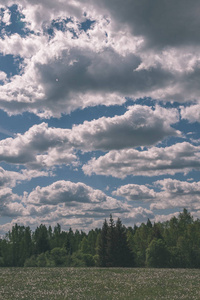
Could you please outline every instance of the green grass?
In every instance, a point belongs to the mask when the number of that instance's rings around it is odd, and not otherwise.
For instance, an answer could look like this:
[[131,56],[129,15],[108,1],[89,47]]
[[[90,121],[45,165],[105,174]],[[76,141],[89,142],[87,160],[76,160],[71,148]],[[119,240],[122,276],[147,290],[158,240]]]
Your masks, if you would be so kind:
[[196,299],[200,299],[200,270],[194,269],[141,269],[135,268],[131,269],[117,268],[110,269],[92,268],[0,268],[0,299],[7,300],[11,300],[23,299],[32,300],[36,299],[40,300],[45,299],[47,300],[54,299],[62,300],[67,299],[84,299],[88,300],[103,299],[107,300],[112,299],[116,300],[119,299],[123,300],[127,299],[136,300],[185,299],[189,300]]

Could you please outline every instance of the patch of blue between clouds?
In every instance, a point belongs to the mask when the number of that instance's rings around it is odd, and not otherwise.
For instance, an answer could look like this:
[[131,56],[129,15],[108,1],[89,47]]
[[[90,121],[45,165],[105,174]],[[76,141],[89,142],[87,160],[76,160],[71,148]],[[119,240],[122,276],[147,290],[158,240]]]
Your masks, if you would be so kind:
[[[71,18],[64,18],[62,19],[56,19],[52,21],[50,26],[45,27],[45,25],[44,24],[43,30],[44,34],[48,34],[51,39],[54,36],[55,32],[55,30],[64,32],[66,31],[70,31],[73,35],[74,38],[78,38],[78,36],[74,29],[66,26],[69,23],[74,23],[74,20]],[[79,24],[78,23],[79,30],[84,30],[85,32],[90,29],[95,22],[96,21],[94,21],[87,19],[83,22]]]
[[[23,37],[29,34],[30,32],[30,31],[26,26],[26,22],[23,21],[24,17],[19,10],[17,5],[13,5],[7,8],[9,9],[11,15],[10,19],[10,23],[12,24],[6,25],[5,23],[1,22],[0,25],[0,36],[3,37],[4,35],[8,35],[9,36],[16,33]],[[4,10],[4,9],[1,8],[1,15],[3,14]]]
[[95,24],[95,21],[89,19],[85,19],[87,20],[83,22],[80,24],[80,29],[85,31],[89,30],[92,26],[93,25]]
[[[39,124],[42,122],[41,119],[33,114],[28,113],[24,113],[20,115],[8,116],[7,113],[1,110],[0,111],[0,127],[6,129],[8,132],[8,136],[10,135],[11,137],[18,133],[22,133],[22,134],[27,131],[31,127],[35,124]],[[2,136],[2,132],[0,132],[0,139],[5,138],[5,133],[3,137]]]
[[0,54],[0,71],[2,71],[6,73],[8,78],[9,79],[15,75],[19,74],[21,68],[20,67],[23,61],[23,59],[18,56],[16,57],[12,55],[5,55]]
[[[43,29],[43,33],[49,35],[50,38],[54,36],[54,31],[56,30],[64,32],[68,30],[66,26],[68,23],[73,23],[73,21],[71,18],[68,18],[64,19],[58,19],[52,20],[51,25],[46,27],[44,23]],[[74,34],[75,36],[75,32],[73,30],[69,30]]]

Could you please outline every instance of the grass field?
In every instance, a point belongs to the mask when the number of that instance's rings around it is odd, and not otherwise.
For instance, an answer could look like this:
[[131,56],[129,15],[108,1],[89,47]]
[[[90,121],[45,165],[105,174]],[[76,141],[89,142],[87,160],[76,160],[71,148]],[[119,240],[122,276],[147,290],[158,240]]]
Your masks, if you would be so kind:
[[112,299],[116,300],[119,299],[123,300],[127,299],[136,300],[185,299],[189,300],[194,299],[200,300],[200,270],[184,269],[125,269],[115,268],[111,269],[89,268],[0,268],[0,299],[7,300],[25,299],[30,300],[39,299],[37,300],[46,299],[46,300],[55,299],[61,300],[68,299],[103,299],[107,300]]

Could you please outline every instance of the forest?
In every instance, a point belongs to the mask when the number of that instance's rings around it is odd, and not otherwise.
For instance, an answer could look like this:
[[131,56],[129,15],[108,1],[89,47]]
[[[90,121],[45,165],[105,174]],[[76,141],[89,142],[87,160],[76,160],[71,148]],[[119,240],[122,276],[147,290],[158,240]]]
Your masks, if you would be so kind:
[[101,229],[97,228],[91,230],[87,233],[78,230],[74,231],[71,228],[67,231],[62,231],[61,227],[58,223],[53,229],[51,226],[47,227],[42,224],[33,231],[29,227],[21,226],[17,224],[0,240],[0,267],[86,267],[144,267],[167,268],[200,268],[200,220],[195,218],[184,208],[178,217],[173,216],[170,220],[163,222],[156,222],[152,223],[149,219],[144,223],[138,226],[128,227],[124,226],[119,218],[115,222],[110,214],[109,220],[104,219]]

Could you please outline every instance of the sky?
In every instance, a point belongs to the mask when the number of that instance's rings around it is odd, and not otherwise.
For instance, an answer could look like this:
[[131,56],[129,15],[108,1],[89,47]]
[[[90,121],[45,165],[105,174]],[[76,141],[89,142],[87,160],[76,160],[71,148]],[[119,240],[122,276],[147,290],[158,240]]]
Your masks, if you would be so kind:
[[200,57],[200,7],[199,0],[167,0],[143,0],[139,1],[119,0],[47,0],[1,0],[0,9],[0,234],[4,234],[15,224],[30,226],[33,230],[41,224],[55,226],[58,222],[63,230],[76,229],[85,231],[101,227],[104,219],[111,214],[115,220],[119,217],[127,227],[146,222],[148,218],[153,222],[165,221],[187,208],[195,218],[200,218]]

